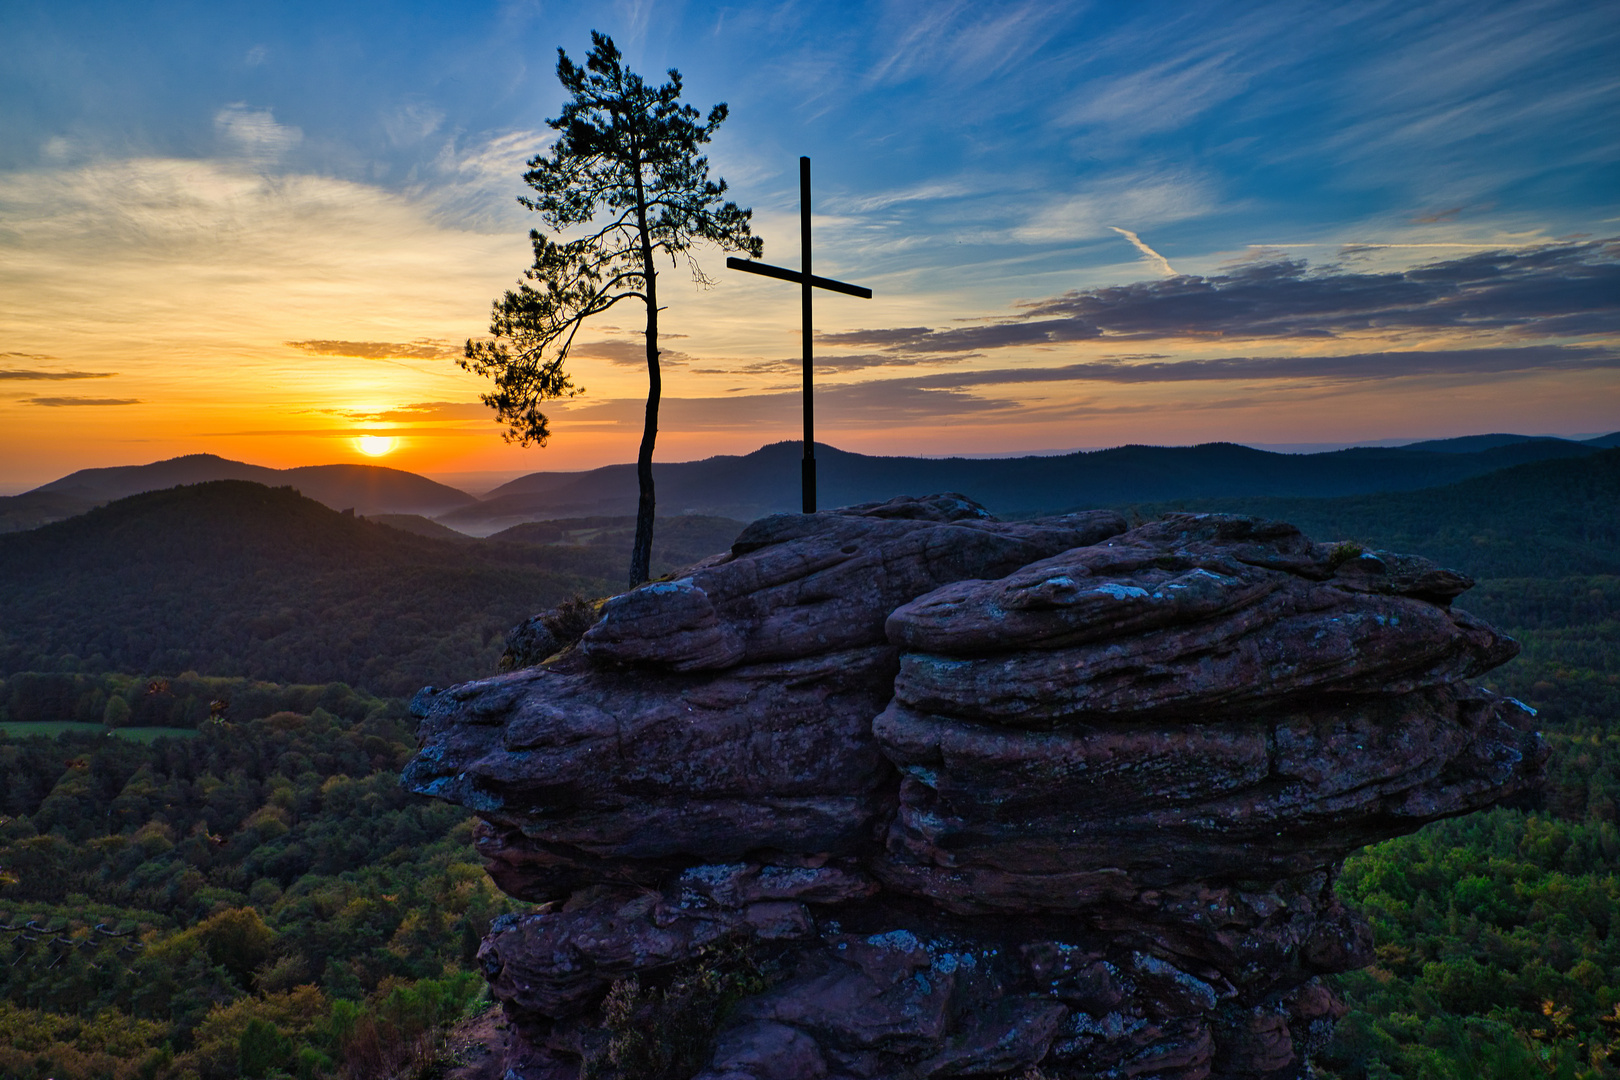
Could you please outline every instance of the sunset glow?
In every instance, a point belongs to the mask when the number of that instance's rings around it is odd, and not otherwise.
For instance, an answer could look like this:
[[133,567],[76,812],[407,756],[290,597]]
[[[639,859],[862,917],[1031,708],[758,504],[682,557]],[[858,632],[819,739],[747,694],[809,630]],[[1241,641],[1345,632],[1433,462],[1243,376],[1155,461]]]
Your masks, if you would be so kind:
[[363,454],[373,457],[379,457],[389,454],[397,447],[398,439],[391,437],[372,435],[365,435],[355,439],[356,446]]
[[[613,34],[631,66],[649,77],[680,67],[692,103],[731,107],[708,156],[780,265],[798,266],[797,156],[814,159],[816,272],[872,287],[875,298],[817,297],[817,435],[831,445],[874,454],[986,454],[1147,443],[1307,444],[1440,437],[1490,431],[1590,435],[1620,427],[1620,253],[1619,84],[1604,74],[1620,40],[1612,8],[1554,0],[1540,5],[1423,4],[1404,12],[1397,32],[1374,10],[1314,21],[1290,5],[1206,9],[1166,3],[1000,7],[747,5],[718,19],[683,8],[426,8],[408,24],[360,7],[151,14],[100,4],[66,71],[63,50],[80,18],[39,3],[6,7],[0,33],[13,72],[0,118],[0,493],[19,491],[75,470],[205,452],[276,467],[336,462],[357,453],[417,472],[576,470],[635,459],[646,387],[639,309],[624,303],[580,333],[568,369],[588,394],[548,409],[553,437],[543,450],[507,444],[479,396],[490,388],[454,363],[530,260],[523,163],[547,145],[563,93],[550,66],[558,45],[583,56],[592,26]],[[658,459],[689,460],[798,437],[799,294],[788,285],[726,271],[720,252],[696,250],[707,286],[678,265],[659,277],[664,371]],[[361,65],[334,66],[322,41],[373,42]]]

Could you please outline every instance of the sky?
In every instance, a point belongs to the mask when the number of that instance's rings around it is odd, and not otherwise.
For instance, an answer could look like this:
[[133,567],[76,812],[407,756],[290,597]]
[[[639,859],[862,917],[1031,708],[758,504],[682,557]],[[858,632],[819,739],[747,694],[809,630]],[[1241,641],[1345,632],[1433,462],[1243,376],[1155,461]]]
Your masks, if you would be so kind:
[[[0,493],[20,491],[76,470],[205,452],[276,467],[367,460],[466,483],[634,460],[646,389],[639,312],[622,305],[588,326],[568,365],[584,395],[547,407],[553,435],[545,448],[509,446],[480,396],[489,385],[454,364],[466,340],[487,335],[490,305],[530,263],[524,162],[547,149],[565,95],[555,76],[558,47],[583,60],[593,28],[613,36],[631,68],[656,83],[678,68],[687,102],[731,109],[707,150],[711,171],[753,215],[769,263],[798,267],[798,156],[813,158],[814,271],[872,288],[874,298],[816,297],[817,440],[872,454],[1012,454],[1131,444],[1345,445],[1496,432],[1593,436],[1620,428],[1620,5],[1579,0],[1334,2],[860,3],[110,3],[10,0],[0,8]],[[664,392],[657,458],[672,461],[743,452],[799,435],[799,295],[790,284],[725,270],[722,251],[698,249],[708,287],[679,266],[660,275]]]

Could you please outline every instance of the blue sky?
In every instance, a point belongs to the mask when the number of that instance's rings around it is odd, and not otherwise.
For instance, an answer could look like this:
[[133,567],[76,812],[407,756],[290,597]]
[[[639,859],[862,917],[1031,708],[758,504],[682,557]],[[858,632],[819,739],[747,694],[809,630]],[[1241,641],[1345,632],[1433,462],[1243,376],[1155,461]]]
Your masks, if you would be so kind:
[[[691,102],[732,108],[709,157],[766,239],[766,260],[796,265],[797,156],[814,158],[818,271],[873,286],[876,299],[821,301],[827,442],[876,453],[993,452],[1140,442],[1326,443],[1506,430],[1577,433],[1620,429],[1620,282],[1613,236],[1620,235],[1620,7],[1589,3],[602,4],[46,4],[11,0],[0,13],[0,420],[0,483],[40,482],[69,469],[206,449],[273,465],[344,458],[357,428],[398,433],[400,465],[436,472],[580,467],[633,457],[639,390],[632,317],[600,331],[573,366],[590,394],[556,411],[552,447],[518,453],[475,405],[480,385],[449,362],[459,341],[482,332],[489,302],[525,265],[522,161],[543,148],[562,98],[554,73],[557,46],[580,58],[600,28],[649,79],[678,66]],[[681,460],[791,437],[797,296],[772,282],[728,280],[711,252],[713,290],[675,290],[662,457]]]

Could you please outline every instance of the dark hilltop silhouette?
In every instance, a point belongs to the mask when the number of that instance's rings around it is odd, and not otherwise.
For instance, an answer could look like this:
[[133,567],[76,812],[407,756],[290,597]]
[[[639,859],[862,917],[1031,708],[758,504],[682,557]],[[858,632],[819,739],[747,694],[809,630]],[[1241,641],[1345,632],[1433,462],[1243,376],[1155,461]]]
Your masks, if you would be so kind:
[[[1620,444],[1618,433],[1584,441],[1497,433],[1423,442],[1392,448],[1355,448],[1326,453],[1284,454],[1225,442],[1179,447],[1132,445],[1091,452],[989,459],[889,457],[850,453],[825,444],[818,446],[820,502],[825,508],[884,500],[899,494],[956,491],[1007,518],[1090,507],[1204,498],[1328,497],[1426,489],[1528,462],[1580,458]],[[271,469],[208,455],[191,455],[146,465],[81,470],[18,496],[0,499],[0,533],[30,529],[127,495],[228,478],[292,488],[332,509],[352,511],[418,534],[450,539],[445,530],[486,537],[525,523],[568,518],[618,517],[635,514],[638,486],[633,463],[572,472],[534,472],[477,497],[406,471],[381,466],[350,464]],[[699,514],[743,520],[799,510],[800,443],[781,441],[750,453],[655,465],[661,515]]]
[[[897,494],[955,491],[977,500],[999,516],[1020,516],[1123,503],[1220,496],[1287,496],[1326,497],[1437,486],[1529,461],[1586,456],[1614,442],[1615,435],[1590,442],[1506,435],[1490,435],[1397,448],[1358,448],[1319,454],[1281,454],[1224,442],[1185,447],[1130,446],[1053,456],[987,459],[878,457],[818,446],[820,502],[829,507],[884,500]],[[747,454],[655,466],[661,506],[666,513],[701,512],[746,520],[766,514],[798,511],[799,443],[782,441]],[[483,499],[440,516],[440,522],[469,533],[486,533],[531,519],[633,513],[636,488],[633,466],[615,465],[585,472],[529,474],[488,492]]]
[[411,513],[433,516],[476,501],[472,495],[411,472],[377,465],[341,464],[275,469],[239,462],[208,454],[193,454],[144,465],[86,469],[75,472],[6,501],[31,500],[42,506],[73,507],[76,514],[93,506],[138,493],[216,480],[248,480],[271,487],[290,485],[308,497],[337,510],[351,509],[360,514]]

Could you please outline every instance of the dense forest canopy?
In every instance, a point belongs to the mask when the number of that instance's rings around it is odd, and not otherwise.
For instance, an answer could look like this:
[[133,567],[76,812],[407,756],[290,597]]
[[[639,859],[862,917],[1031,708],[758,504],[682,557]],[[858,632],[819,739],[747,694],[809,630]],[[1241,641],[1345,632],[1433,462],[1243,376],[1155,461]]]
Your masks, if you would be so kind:
[[[238,719],[203,718],[194,732],[144,743],[99,732],[32,735],[38,724],[7,719],[0,743],[0,927],[9,953],[0,969],[0,1074],[7,1077],[384,1076],[421,1054],[421,1037],[463,1012],[482,990],[471,960],[490,918],[512,906],[488,881],[471,847],[471,821],[456,809],[405,795],[396,774],[415,743],[400,701],[371,698],[340,685],[292,687],[187,679],[168,688],[177,702],[194,690],[234,691]],[[7,709],[41,707],[39,690],[64,686],[64,677],[14,677],[6,682]],[[125,677],[68,677],[81,687],[116,693]]]

